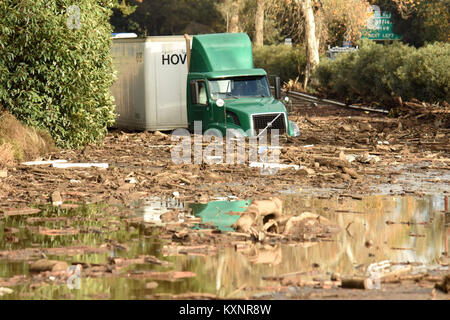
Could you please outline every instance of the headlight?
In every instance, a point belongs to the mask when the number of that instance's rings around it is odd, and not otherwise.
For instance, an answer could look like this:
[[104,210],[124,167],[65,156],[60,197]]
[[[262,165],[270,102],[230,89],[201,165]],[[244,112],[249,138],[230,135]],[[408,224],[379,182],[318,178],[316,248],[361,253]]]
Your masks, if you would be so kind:
[[296,137],[300,136],[300,130],[298,126],[295,122],[291,121],[289,121],[290,126],[292,130],[293,136]]
[[225,101],[223,99],[219,99],[216,101],[216,105],[219,107],[223,107],[225,105]]

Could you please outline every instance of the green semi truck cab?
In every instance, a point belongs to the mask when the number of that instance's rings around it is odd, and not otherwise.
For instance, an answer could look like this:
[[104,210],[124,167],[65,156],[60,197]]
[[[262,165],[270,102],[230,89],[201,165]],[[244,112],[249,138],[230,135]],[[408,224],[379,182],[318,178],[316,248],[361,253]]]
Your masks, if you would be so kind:
[[112,52],[115,67],[118,72],[118,79],[111,89],[116,102],[116,111],[119,115],[116,123],[116,127],[134,130],[171,130],[179,128],[193,128],[201,122],[203,133],[211,128],[226,136],[228,129],[235,129],[247,136],[254,136],[277,129],[280,134],[287,134],[291,136],[299,136],[299,130],[296,124],[288,120],[286,109],[281,100],[281,86],[279,77],[269,78],[274,81],[275,95],[272,95],[267,73],[262,69],[254,68],[251,41],[245,33],[211,34],[193,36],[192,40],[187,36],[169,36],[138,38],[115,37],[113,41]]
[[280,134],[286,133],[291,136],[299,136],[299,130],[296,124],[288,120],[286,109],[283,103],[279,101],[281,95],[279,78],[275,78],[275,97],[272,95],[266,70],[254,68],[251,43],[249,37],[243,33],[235,33],[233,34],[214,34],[193,36],[187,84],[187,113],[189,129],[193,130],[195,121],[202,121],[202,131],[210,129],[217,129],[225,136],[227,129],[235,129],[252,136],[266,130],[278,129]]

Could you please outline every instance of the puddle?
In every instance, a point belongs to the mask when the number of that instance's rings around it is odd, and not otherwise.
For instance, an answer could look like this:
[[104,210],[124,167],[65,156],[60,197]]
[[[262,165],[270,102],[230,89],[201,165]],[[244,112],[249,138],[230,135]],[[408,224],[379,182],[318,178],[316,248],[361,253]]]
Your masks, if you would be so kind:
[[[229,298],[245,297],[257,292],[270,291],[269,287],[276,287],[280,283],[271,281],[272,277],[293,273],[329,280],[331,273],[351,276],[364,275],[368,266],[373,263],[388,260],[393,264],[413,263],[415,272],[441,268],[439,260],[448,249],[449,228],[445,213],[444,196],[428,196],[423,198],[376,196],[364,197],[361,201],[350,198],[338,198],[323,199],[288,194],[281,196],[284,214],[298,214],[307,211],[324,216],[340,227],[342,231],[328,239],[316,239],[296,244],[247,244],[243,249],[233,246],[219,249],[216,254],[164,256],[163,246],[173,243],[165,235],[160,225],[160,215],[173,209],[198,216],[206,226],[212,224],[225,233],[239,217],[231,213],[244,211],[252,200],[217,201],[206,204],[195,204],[161,201],[155,198],[145,202],[135,213],[143,218],[146,223],[155,223],[155,228],[134,228],[126,224],[120,216],[120,211],[104,206],[84,206],[73,210],[49,209],[37,214],[0,219],[0,251],[30,248],[57,248],[71,246],[109,247],[101,253],[86,253],[69,255],[57,253],[46,258],[74,263],[105,264],[113,257],[134,259],[145,254],[173,264],[169,266],[150,264],[134,264],[121,270],[125,272],[166,271],[190,271],[196,273],[195,277],[172,281],[156,281],[159,285],[153,289],[145,285],[152,280],[128,278],[124,275],[107,273],[101,277],[88,277],[81,275],[80,289],[70,289],[64,284],[53,285],[48,278],[44,284],[34,285],[30,282],[7,286],[15,291],[0,298],[1,299],[139,299],[154,298],[156,294],[180,294],[188,292],[210,293]],[[29,263],[24,259],[5,260],[0,258],[0,284],[14,276],[23,275],[30,276]],[[42,229],[47,230],[78,230],[76,234],[53,236],[39,234]]]
[[[428,162],[422,162],[415,164],[402,164],[393,165],[391,169],[394,172],[399,172],[394,177],[395,183],[392,182],[373,186],[370,187],[370,191],[374,192],[378,192],[386,194],[393,193],[399,194],[406,193],[414,193],[426,195],[432,195],[438,193],[442,194],[450,192],[450,172],[445,170],[438,170],[433,168],[432,163]],[[419,168],[423,170],[418,171]]]

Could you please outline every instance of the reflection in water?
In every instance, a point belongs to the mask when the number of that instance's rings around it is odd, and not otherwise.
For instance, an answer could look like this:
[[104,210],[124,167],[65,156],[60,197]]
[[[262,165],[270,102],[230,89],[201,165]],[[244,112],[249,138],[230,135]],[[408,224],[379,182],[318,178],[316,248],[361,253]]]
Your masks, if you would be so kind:
[[[0,220],[0,239],[4,239],[6,228],[19,228],[18,236],[21,240],[19,244],[1,243],[2,250],[23,248],[38,244],[46,247],[72,245],[75,240],[82,245],[99,246],[107,239],[129,244],[129,250],[117,252],[116,256],[134,258],[140,255],[154,255],[175,264],[172,268],[152,265],[134,265],[130,269],[166,271],[172,269],[196,272],[196,277],[174,282],[160,281],[158,288],[146,290],[145,281],[119,277],[97,278],[81,278],[81,290],[71,290],[64,286],[45,285],[33,291],[26,285],[12,287],[15,292],[0,299],[93,299],[142,299],[154,293],[210,292],[226,297],[231,294],[234,299],[245,292],[237,289],[245,287],[255,288],[275,284],[262,278],[296,272],[312,277],[329,279],[330,273],[337,272],[343,275],[363,275],[370,264],[386,260],[394,263],[420,262],[426,267],[436,266],[445,249],[449,227],[445,225],[445,203],[443,197],[429,197],[425,198],[374,196],[358,201],[350,199],[321,199],[288,195],[282,197],[284,214],[295,215],[308,211],[324,216],[340,227],[342,231],[326,241],[312,241],[295,245],[279,244],[255,244],[248,242],[237,248],[231,247],[219,250],[218,255],[206,256],[182,256],[164,257],[161,251],[163,244],[160,229],[156,228],[150,233],[137,230],[133,233],[123,227],[106,233],[82,233],[76,236],[55,237],[51,243],[48,237],[37,235],[26,228],[26,216],[7,220]],[[238,217],[229,212],[243,212],[250,201],[222,201],[206,204],[192,204],[188,206],[205,224],[213,223],[221,230],[228,230]],[[90,219],[78,220],[72,224],[76,227],[90,230],[117,220],[100,208],[84,209],[83,214]],[[28,274],[28,263],[20,261],[0,261],[0,277],[6,279],[18,274]],[[75,262],[106,263],[109,254],[86,255],[52,257],[48,258]],[[41,222],[41,226],[53,227],[60,222]],[[80,212],[72,212],[71,216],[78,216]],[[162,211],[170,208],[158,208]],[[154,209],[155,205],[147,205]]]
[[161,219],[161,215],[162,215],[172,210],[183,210],[185,207],[184,203],[180,201],[176,198],[167,198],[152,197],[140,202],[143,204],[140,208],[136,210],[136,214],[142,216],[144,221],[147,222],[158,223],[162,223]]
[[[247,250],[237,251],[233,248],[225,249],[216,257],[199,258],[194,261],[190,260],[183,263],[184,267],[197,273],[203,283],[213,282],[222,284],[217,292],[225,296],[245,284],[251,287],[256,287],[271,284],[261,278],[267,276],[272,276],[296,272],[326,275],[335,272],[345,275],[363,275],[370,264],[386,260],[394,264],[399,263],[418,262],[427,267],[436,266],[445,248],[447,230],[444,225],[444,206],[442,198],[434,197],[423,199],[415,199],[411,197],[368,197],[361,201],[349,200],[328,200],[290,196],[283,197],[284,214],[297,214],[308,211],[323,215],[341,227],[343,231],[333,237],[333,241],[306,243],[295,245],[278,245],[273,247],[257,245]],[[386,224],[387,220],[394,224]]]

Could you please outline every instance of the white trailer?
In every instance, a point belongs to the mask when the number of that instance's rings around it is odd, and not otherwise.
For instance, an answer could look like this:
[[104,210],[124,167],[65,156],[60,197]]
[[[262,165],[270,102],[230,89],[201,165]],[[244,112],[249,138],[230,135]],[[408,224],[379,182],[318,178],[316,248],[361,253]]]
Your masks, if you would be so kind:
[[188,70],[187,66],[186,39],[182,36],[164,36],[162,37],[148,37],[144,39],[133,38],[129,39],[117,38],[113,40],[112,53],[114,65],[118,78],[111,89],[113,95],[115,99],[116,111],[119,115],[115,127],[133,130],[169,130],[187,127],[186,92]]

